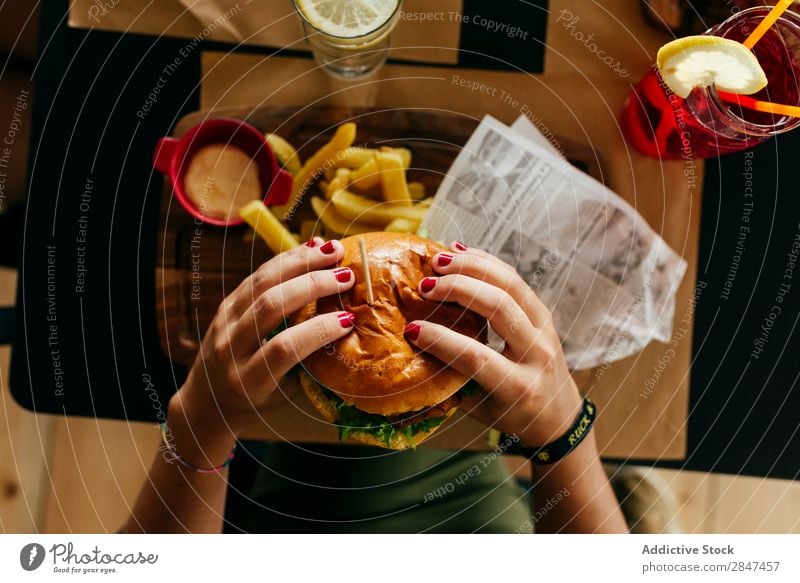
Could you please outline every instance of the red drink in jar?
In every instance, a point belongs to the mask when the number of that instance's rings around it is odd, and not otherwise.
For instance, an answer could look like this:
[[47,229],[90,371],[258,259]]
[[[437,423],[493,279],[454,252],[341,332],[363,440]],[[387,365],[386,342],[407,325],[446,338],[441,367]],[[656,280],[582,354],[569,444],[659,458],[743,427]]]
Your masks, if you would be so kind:
[[[629,143],[648,156],[664,159],[689,159],[708,158],[747,149],[766,140],[771,136],[797,127],[800,123],[798,118],[754,111],[723,100],[713,88],[697,88],[684,100],[668,90],[655,67],[634,88],[624,105],[621,117],[622,129]],[[761,100],[790,105],[800,105],[800,16],[787,10],[754,46],[753,51],[768,79],[768,85],[752,97]],[[769,12],[770,7],[757,7],[739,12],[724,22],[708,30],[705,34],[743,41]]]

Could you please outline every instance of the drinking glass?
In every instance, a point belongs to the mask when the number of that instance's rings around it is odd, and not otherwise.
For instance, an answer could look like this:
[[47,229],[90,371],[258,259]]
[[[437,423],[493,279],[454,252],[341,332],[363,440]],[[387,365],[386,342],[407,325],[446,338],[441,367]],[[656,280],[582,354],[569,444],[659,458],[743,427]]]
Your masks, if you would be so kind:
[[[697,88],[684,100],[669,90],[655,67],[636,85],[624,104],[621,116],[621,127],[629,143],[648,156],[664,159],[690,159],[709,158],[750,148],[774,135],[791,130],[800,124],[800,118],[754,111],[723,100],[713,87]],[[789,105],[800,105],[800,15],[787,10],[756,44],[752,50],[767,75],[768,85],[752,97],[760,100]],[[704,33],[742,42],[770,11],[770,7],[753,7],[737,13]]]
[[[314,59],[327,72],[335,77],[347,79],[355,79],[372,74],[382,66],[386,59],[391,34],[395,27],[401,10],[402,0],[293,0],[296,9],[302,21],[307,40],[311,46]],[[370,17],[366,22],[349,18],[355,8],[366,10]],[[321,18],[322,8],[325,12]]]

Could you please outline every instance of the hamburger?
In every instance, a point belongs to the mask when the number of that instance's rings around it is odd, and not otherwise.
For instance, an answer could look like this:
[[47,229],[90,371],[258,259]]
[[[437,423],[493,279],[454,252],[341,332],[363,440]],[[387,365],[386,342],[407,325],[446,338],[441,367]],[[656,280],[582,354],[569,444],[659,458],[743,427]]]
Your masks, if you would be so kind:
[[[375,232],[341,239],[345,253],[338,266],[351,268],[355,278],[355,285],[346,292],[309,303],[293,317],[295,324],[321,314],[338,311],[349,311],[356,315],[354,330],[339,340],[322,348],[304,360],[299,375],[301,384],[310,401],[325,419],[339,427],[340,439],[352,438],[367,444],[394,449],[414,447],[435,432],[442,423],[455,412],[464,395],[476,389],[469,378],[431,355],[413,346],[403,337],[406,324],[414,320],[424,320],[441,324],[486,344],[487,324],[484,318],[458,304],[425,300],[418,294],[417,286],[424,277],[434,275],[431,262],[434,255],[447,249],[436,242],[407,233]],[[358,239],[364,240],[373,298],[370,304]]]

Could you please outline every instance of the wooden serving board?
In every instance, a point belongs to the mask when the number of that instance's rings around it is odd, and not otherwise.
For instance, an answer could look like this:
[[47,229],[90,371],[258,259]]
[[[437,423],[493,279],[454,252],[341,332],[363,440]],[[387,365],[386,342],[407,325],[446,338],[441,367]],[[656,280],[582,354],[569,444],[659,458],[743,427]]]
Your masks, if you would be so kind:
[[[263,242],[253,235],[248,227],[223,228],[198,223],[174,200],[169,182],[165,178],[159,229],[159,250],[156,268],[156,298],[158,325],[162,348],[172,361],[188,366],[193,362],[203,335],[223,298],[272,254]],[[475,118],[421,109],[385,109],[322,106],[305,108],[264,108],[230,107],[194,112],[180,119],[173,135],[180,136],[193,126],[208,119],[224,117],[244,120],[262,131],[281,135],[297,148],[303,160],[329,140],[336,126],[346,121],[353,121],[358,124],[357,144],[371,147],[384,145],[409,147],[413,157],[408,179],[425,183],[427,193],[434,194],[460,148],[468,139],[479,122]],[[602,176],[594,152],[559,136],[558,142],[571,162],[596,178]],[[311,211],[307,209],[298,213],[300,218]]]

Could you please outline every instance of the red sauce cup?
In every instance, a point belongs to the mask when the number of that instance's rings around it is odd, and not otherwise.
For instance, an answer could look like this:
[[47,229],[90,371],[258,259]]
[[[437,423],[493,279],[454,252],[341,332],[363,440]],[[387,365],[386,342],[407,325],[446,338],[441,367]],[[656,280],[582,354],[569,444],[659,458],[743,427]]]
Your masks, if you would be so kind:
[[253,159],[258,170],[259,180],[263,194],[263,202],[267,205],[280,205],[288,203],[292,186],[292,175],[280,168],[273,152],[262,133],[250,124],[239,120],[222,118],[208,120],[191,128],[180,138],[164,137],[157,142],[153,157],[153,166],[170,180],[175,196],[179,202],[191,215],[205,223],[218,226],[236,226],[244,222],[241,218],[221,219],[204,215],[194,202],[187,195],[184,183],[185,175],[192,157],[203,147],[213,144],[220,144],[238,148]]

